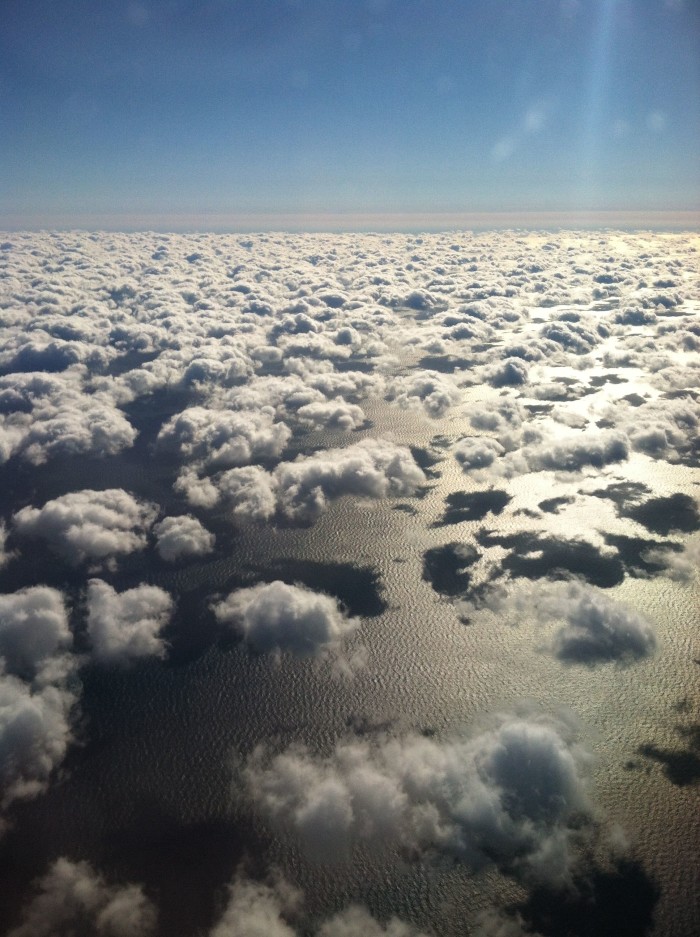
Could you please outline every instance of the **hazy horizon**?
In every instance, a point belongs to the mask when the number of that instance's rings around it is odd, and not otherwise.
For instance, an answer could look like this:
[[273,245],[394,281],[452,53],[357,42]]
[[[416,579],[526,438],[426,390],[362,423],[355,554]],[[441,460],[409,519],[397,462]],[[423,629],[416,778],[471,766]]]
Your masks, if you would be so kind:
[[345,233],[400,232],[404,233],[505,230],[569,230],[694,231],[700,228],[700,211],[630,211],[606,210],[569,212],[390,212],[386,213],[340,212],[257,213],[187,212],[173,214],[145,213],[76,213],[72,214],[0,216],[0,230],[11,232],[50,230],[60,231],[81,230],[88,231],[186,233],[254,233],[258,232]]

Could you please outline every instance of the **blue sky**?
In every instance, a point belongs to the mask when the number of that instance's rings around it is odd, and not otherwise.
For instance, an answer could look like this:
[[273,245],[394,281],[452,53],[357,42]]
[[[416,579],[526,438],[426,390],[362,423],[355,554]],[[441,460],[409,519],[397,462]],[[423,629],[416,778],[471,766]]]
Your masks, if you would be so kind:
[[700,209],[700,5],[694,0],[314,0],[159,0],[147,3],[106,0],[4,0],[0,6],[0,216],[16,225],[95,214],[279,213],[318,212],[482,212],[569,211],[577,209],[673,210]]

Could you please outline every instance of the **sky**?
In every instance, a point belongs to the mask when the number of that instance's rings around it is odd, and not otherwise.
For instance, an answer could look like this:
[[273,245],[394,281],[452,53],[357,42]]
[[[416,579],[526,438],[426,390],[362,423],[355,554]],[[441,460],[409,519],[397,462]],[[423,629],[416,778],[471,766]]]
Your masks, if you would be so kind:
[[255,226],[255,218],[330,214],[557,212],[590,211],[697,211],[700,207],[700,8],[690,0],[345,0],[155,0],[151,3],[79,0],[3,0],[0,10],[0,225],[17,228],[116,218],[126,227],[150,220],[216,214]]

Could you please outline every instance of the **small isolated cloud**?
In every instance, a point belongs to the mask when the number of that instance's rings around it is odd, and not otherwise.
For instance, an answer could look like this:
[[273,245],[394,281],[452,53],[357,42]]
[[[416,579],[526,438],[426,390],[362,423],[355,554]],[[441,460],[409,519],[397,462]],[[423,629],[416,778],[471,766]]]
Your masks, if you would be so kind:
[[554,655],[564,661],[575,663],[593,663],[603,660],[626,660],[646,657],[656,649],[656,638],[651,624],[633,610],[612,602],[600,593],[594,593],[590,587],[573,587],[566,610],[566,624],[555,633],[552,647]]
[[63,595],[60,591],[46,586],[36,586],[23,589],[9,595],[0,595],[0,655],[4,661],[6,671],[32,680],[42,664],[59,653],[65,652],[72,642]]
[[652,624],[632,608],[614,601],[598,588],[578,581],[549,582],[541,580],[527,585],[520,585],[509,592],[495,591],[486,602],[501,615],[505,615],[516,621],[520,615],[535,615],[540,622],[564,621],[553,634],[549,648],[553,655],[564,662],[591,665],[608,661],[630,662],[653,654],[656,648],[656,637]]
[[190,515],[183,515],[175,517],[167,517],[155,525],[153,529],[157,539],[157,550],[162,559],[171,562],[175,562],[185,557],[206,555],[214,549],[215,537],[197,519]]
[[144,893],[142,886],[110,884],[86,862],[77,862],[61,857],[55,861],[48,871],[35,885],[35,896],[24,909],[21,923],[8,933],[8,937],[56,937],[60,935],[90,934],[96,937],[147,937],[155,932],[157,911]]
[[24,507],[13,516],[15,530],[21,535],[45,540],[50,548],[74,565],[87,561],[102,561],[143,549],[147,543],[146,533],[158,512],[153,505],[138,500],[122,489],[110,489],[99,491],[87,489],[67,494],[45,503],[42,508]]
[[159,635],[170,619],[173,608],[173,600],[167,592],[155,586],[143,585],[118,593],[110,585],[99,579],[93,579],[88,582],[87,599],[87,619],[88,631],[94,659],[103,664],[126,664],[140,658],[152,656],[163,657],[166,652],[166,643]]
[[258,652],[288,652],[298,656],[321,656],[337,651],[342,640],[356,630],[360,620],[348,616],[334,598],[297,585],[290,585],[278,580],[267,584],[261,584],[231,593],[228,597],[213,605],[215,616],[220,622],[232,625],[249,645]]
[[243,771],[250,796],[273,821],[295,830],[312,854],[326,859],[337,856],[359,839],[452,857],[477,870],[493,864],[520,879],[565,883],[575,861],[571,842],[581,837],[591,810],[587,794],[586,770],[589,758],[575,740],[575,729],[567,719],[533,711],[501,715],[477,731],[444,739],[411,734],[402,738],[356,739],[338,744],[332,754],[323,758],[298,745],[272,757],[263,747],[254,751]]

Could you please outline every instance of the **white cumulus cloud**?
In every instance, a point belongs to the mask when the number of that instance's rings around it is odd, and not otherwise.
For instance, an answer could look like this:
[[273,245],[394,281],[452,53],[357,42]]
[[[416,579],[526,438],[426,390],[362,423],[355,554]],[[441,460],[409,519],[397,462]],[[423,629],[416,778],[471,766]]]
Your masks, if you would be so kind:
[[496,589],[485,601],[491,608],[515,622],[523,615],[533,615],[542,623],[560,622],[549,644],[550,651],[559,659],[568,663],[593,664],[609,661],[627,662],[654,654],[657,644],[654,627],[645,617],[629,606],[613,600],[602,590],[577,580],[552,582],[540,580],[536,582],[516,585],[509,590]]
[[261,584],[233,592],[212,606],[218,621],[233,625],[251,647],[260,652],[287,652],[300,656],[319,656],[337,650],[342,640],[357,629],[359,621],[347,615],[334,598],[298,585],[290,585],[278,580],[267,584]]
[[175,517],[167,517],[155,525],[153,529],[157,539],[157,549],[159,554],[164,560],[174,562],[186,557],[206,555],[214,549],[215,536],[203,526],[197,519],[190,515],[182,515]]
[[61,496],[45,503],[42,508],[24,507],[13,516],[15,530],[22,536],[44,539],[52,549],[74,565],[87,561],[100,561],[144,549],[147,543],[146,534],[157,513],[154,505],[138,500],[122,489],[93,490],[86,489]]
[[11,673],[30,678],[35,676],[42,663],[67,649],[72,642],[63,594],[58,590],[45,586],[35,586],[20,590],[12,594],[0,595],[0,655],[4,660],[6,669]]
[[453,857],[477,869],[493,864],[520,878],[561,883],[566,880],[576,859],[572,846],[591,810],[587,792],[586,771],[588,757],[576,741],[572,726],[566,719],[532,711],[520,714],[502,714],[488,728],[442,740],[411,734],[401,738],[359,739],[339,743],[330,757],[317,756],[301,745],[271,757],[263,747],[255,751],[243,770],[249,794],[270,818],[296,831],[313,854],[329,858],[359,839],[371,839],[375,844],[392,842]]
[[137,659],[150,656],[163,657],[166,652],[166,644],[159,634],[169,621],[173,608],[173,600],[167,592],[155,586],[143,585],[119,593],[112,587],[100,579],[93,579],[88,582],[87,599],[87,625],[93,656],[100,663],[110,663],[125,664]]

